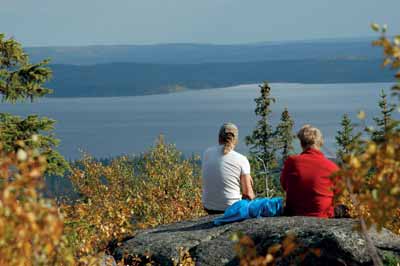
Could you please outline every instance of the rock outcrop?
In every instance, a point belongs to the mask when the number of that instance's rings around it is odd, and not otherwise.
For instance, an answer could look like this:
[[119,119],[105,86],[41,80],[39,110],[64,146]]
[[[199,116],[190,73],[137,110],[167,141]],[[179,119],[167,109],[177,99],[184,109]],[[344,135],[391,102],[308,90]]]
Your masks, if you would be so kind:
[[[261,253],[266,251],[270,245],[281,242],[288,232],[295,233],[297,241],[308,247],[319,247],[322,253],[313,264],[322,265],[372,265],[370,257],[364,239],[356,229],[357,221],[350,219],[322,219],[307,217],[281,217],[253,219],[221,226],[214,226],[212,221],[216,216],[208,216],[196,220],[161,226],[153,229],[140,231],[131,239],[125,241],[114,253],[114,257],[118,259],[124,254],[133,256],[151,254],[153,261],[158,265],[172,265],[172,259],[178,259],[178,250],[182,247],[187,249],[195,260],[197,265],[211,266],[230,265],[239,265],[233,249],[234,244],[230,239],[232,234],[239,231],[250,236],[255,242],[257,250]],[[400,237],[384,229],[379,233],[372,229],[370,235],[375,245],[380,253],[389,252],[396,256],[400,256]]]

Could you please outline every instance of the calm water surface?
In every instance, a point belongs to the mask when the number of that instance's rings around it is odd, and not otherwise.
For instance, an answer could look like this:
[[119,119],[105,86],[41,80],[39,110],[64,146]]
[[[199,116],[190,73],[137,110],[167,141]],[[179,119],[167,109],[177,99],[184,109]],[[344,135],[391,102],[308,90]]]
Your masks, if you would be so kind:
[[[172,94],[147,96],[101,98],[46,98],[34,103],[12,105],[8,104],[0,104],[0,111],[23,115],[34,113],[57,120],[55,133],[61,141],[59,149],[63,155],[70,159],[74,159],[80,157],[80,149],[98,157],[105,157],[123,154],[138,154],[151,146],[159,134],[163,134],[168,142],[174,142],[180,150],[187,154],[199,153],[207,147],[216,143],[219,126],[226,121],[235,122],[239,127],[241,143],[236,150],[246,153],[247,149],[243,143],[244,137],[250,133],[256,123],[254,98],[259,96],[259,85],[243,85],[226,88],[190,91]],[[272,119],[274,123],[278,122],[282,110],[287,106],[295,121],[295,130],[305,123],[309,123],[321,128],[325,137],[326,147],[324,151],[327,155],[335,151],[334,137],[340,125],[341,116],[347,112],[355,121],[357,112],[362,109],[366,111],[369,119],[378,112],[377,101],[380,89],[390,89],[390,83],[340,84],[271,84],[273,96],[277,98],[277,102],[273,107]]]

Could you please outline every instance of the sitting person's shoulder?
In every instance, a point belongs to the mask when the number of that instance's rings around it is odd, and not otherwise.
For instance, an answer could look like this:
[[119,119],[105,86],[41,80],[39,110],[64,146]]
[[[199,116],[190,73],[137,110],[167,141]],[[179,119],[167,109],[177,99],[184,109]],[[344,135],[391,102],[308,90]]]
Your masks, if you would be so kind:
[[325,164],[331,168],[331,169],[335,170],[339,170],[339,168],[337,164],[332,160],[328,158],[325,158]]
[[230,153],[235,157],[241,160],[245,160],[248,161],[247,157],[244,155],[234,150],[233,149]]
[[216,151],[220,150],[218,146],[211,146],[207,148],[206,148],[204,152],[205,153],[218,152]]
[[300,159],[301,159],[301,154],[294,154],[289,156],[288,156],[285,161],[285,163],[291,163],[296,161]]
[[217,150],[217,146],[212,146],[205,149],[205,150],[202,155],[203,155],[203,160],[207,160],[211,158],[214,158],[216,156]]

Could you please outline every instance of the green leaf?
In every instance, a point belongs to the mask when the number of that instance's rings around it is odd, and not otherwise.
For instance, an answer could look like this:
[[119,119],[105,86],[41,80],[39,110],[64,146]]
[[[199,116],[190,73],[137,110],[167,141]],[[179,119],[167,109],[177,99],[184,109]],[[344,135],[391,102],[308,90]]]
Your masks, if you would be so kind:
[[360,110],[357,115],[358,119],[363,120],[366,118],[366,113],[362,110]]
[[379,32],[380,30],[380,25],[376,23],[373,23],[370,25],[372,27],[370,28],[376,32]]
[[372,192],[372,196],[374,200],[378,200],[378,190],[377,189],[373,189]]
[[400,44],[400,35],[398,35],[394,37],[394,42],[398,47]]

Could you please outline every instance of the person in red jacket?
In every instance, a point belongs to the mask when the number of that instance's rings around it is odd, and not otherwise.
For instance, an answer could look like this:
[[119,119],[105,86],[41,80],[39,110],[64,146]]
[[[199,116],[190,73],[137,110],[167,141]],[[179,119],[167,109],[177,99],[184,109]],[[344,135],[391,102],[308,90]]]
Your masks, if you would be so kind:
[[301,154],[291,156],[285,161],[280,180],[284,191],[286,192],[286,201],[285,214],[291,216],[311,216],[325,218],[334,217],[334,211],[333,201],[334,193],[334,186],[330,177],[339,169],[335,163],[326,158],[320,150],[323,144],[323,137],[320,130],[310,125],[304,125],[299,131],[297,135],[300,141],[303,151]]

